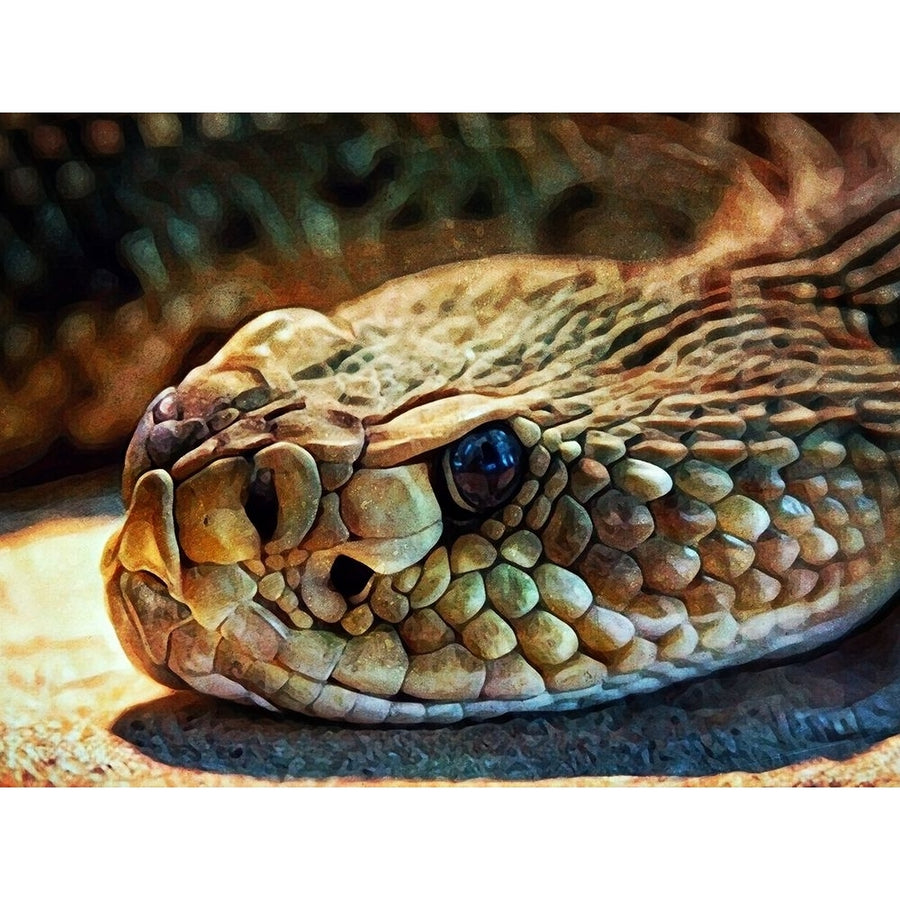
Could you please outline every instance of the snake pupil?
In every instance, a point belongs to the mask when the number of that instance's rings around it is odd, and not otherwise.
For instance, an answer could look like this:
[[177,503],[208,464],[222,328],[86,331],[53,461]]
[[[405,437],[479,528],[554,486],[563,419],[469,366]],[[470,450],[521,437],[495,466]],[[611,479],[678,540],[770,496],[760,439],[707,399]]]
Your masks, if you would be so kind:
[[494,509],[511,497],[519,485],[521,478],[521,463],[524,450],[519,440],[509,427],[502,423],[491,423],[471,432],[449,447],[445,456],[445,470],[448,477],[448,487],[455,502],[475,512],[484,512]]

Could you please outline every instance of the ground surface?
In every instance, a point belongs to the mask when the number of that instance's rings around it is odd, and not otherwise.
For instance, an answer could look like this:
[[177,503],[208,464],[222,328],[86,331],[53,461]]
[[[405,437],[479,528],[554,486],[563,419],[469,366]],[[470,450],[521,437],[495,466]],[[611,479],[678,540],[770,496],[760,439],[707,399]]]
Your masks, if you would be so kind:
[[0,785],[198,785],[511,783],[573,785],[900,785],[900,611],[893,611],[828,653],[787,665],[738,672],[623,701],[598,710],[436,728],[368,729],[270,715],[163,688],[133,669],[121,650],[105,612],[98,562],[103,544],[118,523],[117,473],[105,472],[96,476],[2,497],[0,509]]

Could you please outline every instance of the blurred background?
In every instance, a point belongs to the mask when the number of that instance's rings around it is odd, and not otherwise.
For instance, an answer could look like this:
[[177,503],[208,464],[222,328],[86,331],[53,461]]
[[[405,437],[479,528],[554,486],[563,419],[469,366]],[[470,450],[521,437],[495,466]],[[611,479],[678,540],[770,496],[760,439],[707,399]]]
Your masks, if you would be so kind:
[[[237,114],[49,115],[1,114],[0,119],[0,491],[35,484],[118,460],[149,398],[210,356],[237,326],[267,308],[303,304],[325,310],[386,280],[442,263],[506,252],[591,255],[639,261],[688,252],[704,240],[730,187],[748,170],[773,194],[788,191],[771,122],[751,115],[251,115]],[[839,152],[865,144],[872,125],[866,117],[807,117],[797,121]]]
[[[350,781],[369,775],[372,745],[369,733],[264,719],[170,692],[134,670],[119,647],[102,601],[103,586],[96,560],[122,514],[117,474],[130,434],[150,398],[211,355],[240,324],[269,308],[303,304],[325,310],[396,277],[448,262],[512,252],[609,257],[633,271],[643,263],[698,253],[728,273],[735,259],[768,259],[840,238],[847,223],[874,221],[898,206],[900,116],[781,116],[777,115],[48,115],[0,114],[0,643],[0,784],[221,784],[331,774]],[[708,784],[899,783],[900,745],[897,734],[897,615],[824,657],[758,673],[685,686],[669,706],[650,695],[586,715],[478,725],[427,753],[428,730],[416,732],[412,759],[433,760],[441,777],[470,777],[473,760],[486,759],[483,775],[515,778],[530,740],[550,777],[586,773],[594,783],[692,783],[671,747],[695,747],[706,768],[689,771]],[[900,290],[892,269],[884,314],[897,324]],[[762,774],[710,774],[748,765]],[[321,747],[326,768],[318,770],[310,748]],[[43,483],[84,472],[92,474],[45,487]],[[597,733],[611,737],[593,756]]]

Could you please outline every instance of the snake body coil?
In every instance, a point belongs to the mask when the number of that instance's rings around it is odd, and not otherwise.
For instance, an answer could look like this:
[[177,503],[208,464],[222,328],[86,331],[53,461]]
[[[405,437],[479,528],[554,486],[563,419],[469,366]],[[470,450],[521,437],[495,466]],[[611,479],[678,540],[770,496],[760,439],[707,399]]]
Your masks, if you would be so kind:
[[[107,547],[103,563],[111,616],[129,657],[162,683],[263,706],[359,723],[447,722],[541,709],[572,709],[760,658],[802,651],[836,639],[884,604],[896,589],[900,369],[893,354],[871,339],[864,300],[892,264],[891,211],[842,235],[833,247],[751,266],[701,255],[641,268],[608,262],[505,257],[447,266],[390,283],[326,316],[300,308],[266,313],[241,329],[214,358],[151,402],[128,449],[125,477],[126,521]],[[489,425],[517,450],[501,465],[482,447],[473,482],[458,482],[447,452]],[[509,476],[479,510],[478,478]]]

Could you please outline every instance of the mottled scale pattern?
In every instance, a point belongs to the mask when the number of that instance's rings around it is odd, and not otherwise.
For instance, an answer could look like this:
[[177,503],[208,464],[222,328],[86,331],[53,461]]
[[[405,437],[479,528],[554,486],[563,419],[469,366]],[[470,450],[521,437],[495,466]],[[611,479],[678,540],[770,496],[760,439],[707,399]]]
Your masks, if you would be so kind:
[[[300,308],[266,314],[243,328],[212,360],[151,402],[128,449],[124,490],[129,513],[103,558],[110,611],[130,657],[163,682],[265,707],[361,723],[445,723],[527,710],[575,708],[753,660],[806,650],[837,638],[878,609],[897,588],[898,363],[856,321],[818,295],[815,304],[761,280],[755,267],[733,269],[729,285],[709,286],[715,275],[693,258],[635,269],[609,262],[499,257],[401,279],[326,316]],[[484,423],[505,423],[523,443],[521,482],[508,501],[488,515],[465,515],[448,507],[442,460],[446,447]]]

